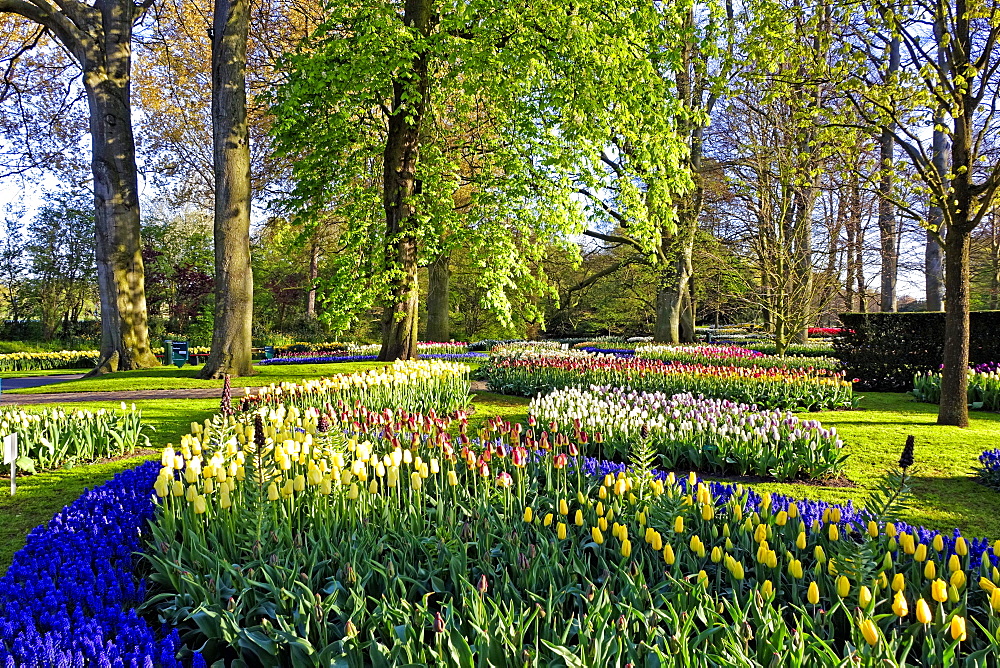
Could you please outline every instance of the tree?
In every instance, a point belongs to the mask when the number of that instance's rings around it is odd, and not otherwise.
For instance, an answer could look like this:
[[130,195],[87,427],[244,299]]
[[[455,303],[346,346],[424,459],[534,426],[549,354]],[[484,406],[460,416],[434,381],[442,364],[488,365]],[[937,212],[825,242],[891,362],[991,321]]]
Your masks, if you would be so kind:
[[4,235],[0,243],[0,285],[4,292],[7,319],[15,328],[24,315],[24,291],[27,275],[27,256],[21,226],[21,212],[8,206],[4,220]]
[[48,195],[43,206],[29,224],[26,248],[30,257],[31,277],[29,284],[36,303],[42,327],[42,338],[47,341],[53,340],[62,325],[64,339],[72,338],[71,326],[79,321],[86,305],[92,302],[96,276],[95,265],[91,251],[93,245],[94,215],[85,195]]
[[[898,83],[876,84],[859,75],[858,109],[870,126],[888,129],[912,165],[915,175],[928,193],[931,204],[940,210],[940,222],[928,223],[930,232],[939,237],[945,253],[945,329],[944,364],[938,424],[968,427],[967,393],[969,346],[970,270],[969,254],[971,235],[991,208],[1000,182],[1000,162],[991,150],[990,136],[1000,80],[1000,55],[997,51],[997,40],[1000,36],[1000,6],[990,0],[948,0],[940,3],[914,0],[896,5],[881,5],[871,19],[881,31],[897,36],[908,59]],[[933,119],[952,145],[947,157],[923,136],[919,128]],[[909,109],[902,109],[895,103],[902,98],[910,101]],[[927,25],[936,26],[939,38],[927,30]],[[913,212],[914,217],[923,218],[923,212]],[[943,158],[944,174],[939,168]]]
[[43,27],[55,36],[81,69],[90,112],[91,152],[96,228],[96,254],[101,305],[102,336],[100,361],[91,374],[158,365],[149,347],[139,224],[138,182],[130,103],[132,28],[150,4],[135,5],[131,0],[96,0],[92,6],[75,0],[61,0],[57,4],[44,0],[0,0],[0,13],[17,14]]
[[[594,169],[589,162],[604,145],[617,118],[634,119],[620,131],[638,145],[646,122],[670,124],[675,114],[652,62],[634,57],[637,51],[668,60],[676,49],[667,37],[676,27],[645,2],[596,3],[589,0],[558,13],[542,3],[514,6],[498,0],[483,0],[448,9],[436,0],[403,3],[384,0],[361,7],[338,5],[293,61],[293,72],[278,94],[276,136],[282,157],[294,159],[294,191],[288,209],[304,222],[335,211],[350,224],[343,240],[360,251],[345,258],[338,277],[350,283],[342,305],[357,312],[376,302],[382,306],[383,360],[414,356],[417,331],[417,270],[457,243],[479,254],[488,305],[500,314],[518,280],[541,284],[535,257],[548,238],[579,227],[580,215],[569,184],[578,173]],[[675,158],[667,188],[682,182],[678,142],[669,134],[657,147]],[[456,210],[455,193],[468,186],[473,201],[468,213]],[[480,126],[472,141],[450,141]],[[376,218],[371,202],[382,201],[381,221]]]
[[215,196],[214,220],[215,278],[215,314],[211,352],[200,374],[201,378],[218,378],[224,375],[244,376],[253,374],[251,352],[252,336],[253,281],[250,253],[250,154],[247,119],[246,84],[247,44],[249,28],[249,0],[215,0],[212,41],[212,105]]

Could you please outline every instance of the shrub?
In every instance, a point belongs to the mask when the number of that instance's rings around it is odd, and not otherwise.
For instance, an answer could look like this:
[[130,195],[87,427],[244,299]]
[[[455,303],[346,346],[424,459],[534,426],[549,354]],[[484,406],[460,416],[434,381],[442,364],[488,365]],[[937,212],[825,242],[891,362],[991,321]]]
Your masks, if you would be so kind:
[[[859,389],[904,392],[911,389],[915,374],[938,370],[943,362],[944,330],[944,314],[940,312],[849,314],[839,316],[845,328],[834,340],[835,355],[843,362],[848,376],[859,378]],[[970,339],[969,360],[972,365],[1000,360],[1000,311],[972,311],[970,315]]]
[[627,456],[631,447],[646,436],[665,470],[695,470],[707,473],[771,476],[780,480],[826,477],[839,472],[845,458],[841,453],[842,443],[834,429],[826,429],[816,420],[801,420],[792,414],[776,410],[762,411],[753,406],[720,399],[707,399],[689,394],[667,395],[593,386],[588,389],[563,389],[534,399],[529,408],[530,416],[549,429],[569,434],[584,447],[587,454],[599,456],[609,454],[619,458]]

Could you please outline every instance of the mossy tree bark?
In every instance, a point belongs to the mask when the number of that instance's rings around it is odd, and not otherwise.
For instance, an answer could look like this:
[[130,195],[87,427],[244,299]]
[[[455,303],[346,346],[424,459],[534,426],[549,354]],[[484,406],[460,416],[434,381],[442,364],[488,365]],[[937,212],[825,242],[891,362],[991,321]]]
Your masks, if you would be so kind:
[[96,254],[101,310],[102,337],[99,363],[88,375],[155,366],[159,363],[149,346],[140,233],[140,223],[135,145],[131,119],[131,41],[133,25],[150,3],[138,5],[128,0],[98,0],[92,5],[70,0],[52,4],[43,0],[0,0],[0,13],[14,13],[44,26],[65,48],[81,68],[89,107],[95,206]]
[[[413,198],[418,192],[416,175],[419,156],[420,132],[429,93],[428,55],[418,50],[410,63],[410,68],[393,82],[393,99],[389,117],[383,165],[383,202],[386,214],[386,265],[392,268],[389,294],[382,318],[382,344],[378,360],[417,359],[418,310],[419,301],[417,233],[419,229]],[[405,25],[426,36],[430,30],[432,18],[432,0],[405,0],[403,21]]]
[[450,280],[451,275],[450,260],[450,251],[439,255],[428,267],[427,323],[426,330],[426,340],[444,342],[450,339],[449,302]]
[[216,309],[211,353],[201,373],[201,378],[217,378],[224,375],[243,376],[252,374],[251,348],[253,293],[253,283],[250,259],[250,159],[246,109],[246,68],[249,15],[248,0],[216,0],[212,38],[212,101],[215,191],[214,237],[215,255],[215,293]]

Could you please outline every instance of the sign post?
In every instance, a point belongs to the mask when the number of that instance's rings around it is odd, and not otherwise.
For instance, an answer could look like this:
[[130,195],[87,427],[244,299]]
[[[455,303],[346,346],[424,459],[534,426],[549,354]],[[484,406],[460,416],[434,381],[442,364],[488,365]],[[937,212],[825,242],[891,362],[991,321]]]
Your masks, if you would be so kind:
[[4,463],[10,465],[10,491],[11,497],[16,493],[16,464],[18,457],[18,434],[14,433],[3,437],[3,449]]

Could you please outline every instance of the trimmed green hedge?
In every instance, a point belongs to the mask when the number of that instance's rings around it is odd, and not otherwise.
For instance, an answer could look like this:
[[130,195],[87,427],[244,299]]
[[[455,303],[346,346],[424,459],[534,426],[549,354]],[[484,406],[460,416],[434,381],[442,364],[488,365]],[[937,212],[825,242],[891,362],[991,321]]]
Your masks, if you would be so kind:
[[[843,361],[848,379],[858,378],[854,389],[868,391],[908,391],[912,389],[915,374],[939,369],[943,361],[944,335],[944,312],[912,312],[908,313],[847,313],[839,315],[844,328],[841,334],[834,338],[834,356]],[[970,364],[1000,361],[1000,311],[972,311],[970,315]]]

